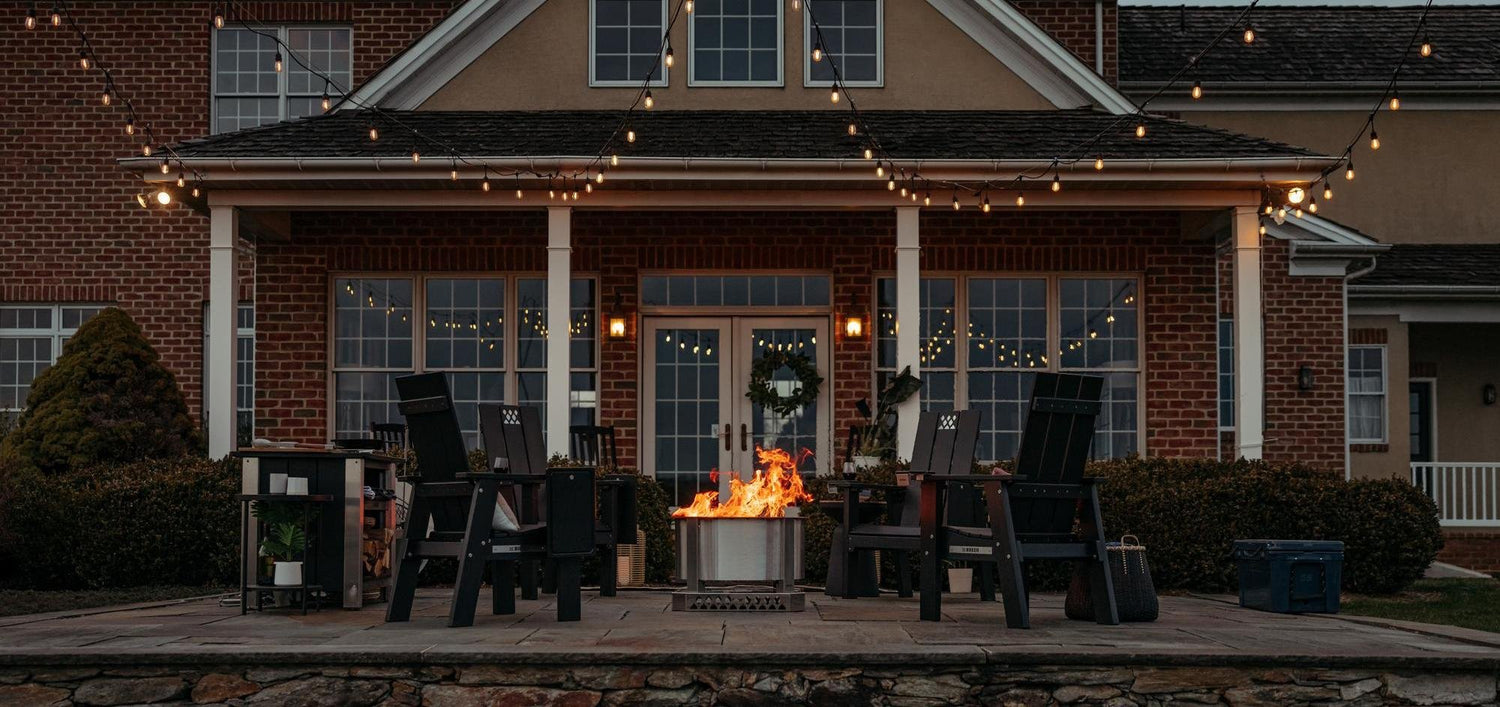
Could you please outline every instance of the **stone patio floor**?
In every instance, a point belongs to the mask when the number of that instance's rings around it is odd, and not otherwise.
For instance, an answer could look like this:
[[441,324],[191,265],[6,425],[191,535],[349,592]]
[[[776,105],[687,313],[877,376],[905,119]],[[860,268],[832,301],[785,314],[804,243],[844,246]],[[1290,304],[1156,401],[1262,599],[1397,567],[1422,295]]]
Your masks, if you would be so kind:
[[0,618],[0,665],[175,663],[433,663],[700,664],[755,661],[784,664],[955,665],[983,663],[1014,665],[1256,665],[1500,670],[1500,634],[1448,627],[1341,616],[1287,616],[1241,609],[1228,597],[1164,596],[1158,622],[1110,627],[1064,619],[1059,595],[1034,596],[1032,630],[1007,629],[1000,604],[981,602],[974,595],[945,597],[943,622],[919,622],[917,600],[889,596],[847,601],[809,592],[805,613],[672,613],[667,591],[624,591],[610,599],[586,592],[582,622],[558,624],[550,598],[517,601],[516,615],[489,616],[487,591],[474,627],[446,629],[447,591],[422,590],[410,623],[385,624],[383,603],[358,611],[327,609],[304,616],[287,612],[241,615],[237,606],[222,606],[215,599]]

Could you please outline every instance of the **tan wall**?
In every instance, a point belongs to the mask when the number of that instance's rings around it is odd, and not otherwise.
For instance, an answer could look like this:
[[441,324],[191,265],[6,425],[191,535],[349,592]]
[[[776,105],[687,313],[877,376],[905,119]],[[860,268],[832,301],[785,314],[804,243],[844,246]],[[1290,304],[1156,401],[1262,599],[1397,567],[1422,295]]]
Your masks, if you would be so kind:
[[[1492,111],[1430,111],[1407,109],[1395,114],[1382,113],[1376,125],[1383,148],[1372,154],[1366,138],[1354,152],[1357,180],[1345,183],[1341,170],[1334,178],[1335,201],[1320,205],[1320,214],[1354,227],[1382,241],[1392,243],[1443,243],[1494,242],[1500,235],[1500,209],[1493,208],[1500,196],[1493,169],[1500,163],[1500,113]],[[1189,121],[1299,145],[1339,155],[1365,118],[1365,114],[1350,112],[1194,112],[1183,115]]]
[[1500,404],[1487,406],[1482,403],[1482,387],[1489,382],[1500,386],[1500,359],[1495,352],[1500,348],[1500,325],[1442,324],[1411,324],[1410,329],[1411,358],[1414,362],[1435,364],[1437,376],[1437,460],[1453,462],[1500,462]]
[[[1380,329],[1385,331],[1387,367],[1387,443],[1382,451],[1351,451],[1350,458],[1351,475],[1356,478],[1384,478],[1389,477],[1410,478],[1410,415],[1408,389],[1409,355],[1408,326],[1393,315],[1377,317],[1349,317],[1349,330]],[[1359,345],[1352,336],[1349,345]]]
[[[589,88],[589,4],[586,0],[545,3],[420,107],[429,110],[483,110],[624,109],[634,97],[635,88]],[[920,0],[887,0],[885,4],[885,75],[884,88],[850,88],[861,109],[1052,109],[1050,103],[928,4]],[[772,109],[805,110],[830,106],[827,87],[804,88],[803,16],[784,3],[784,88],[688,87],[689,47],[686,16],[674,26],[671,39],[677,61],[668,77],[669,87],[652,89],[660,109]]]

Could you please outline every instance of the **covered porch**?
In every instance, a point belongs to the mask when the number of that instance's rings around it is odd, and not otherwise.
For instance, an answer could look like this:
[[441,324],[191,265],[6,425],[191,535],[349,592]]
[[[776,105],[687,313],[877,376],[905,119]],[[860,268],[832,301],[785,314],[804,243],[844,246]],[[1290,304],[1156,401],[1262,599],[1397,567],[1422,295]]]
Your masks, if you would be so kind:
[[[1266,354],[1267,329],[1295,319],[1262,292],[1269,278],[1297,278],[1293,294],[1343,285],[1327,253],[1293,256],[1295,237],[1262,234],[1261,205],[1313,180],[1327,159],[1269,143],[1152,119],[1150,140],[1101,132],[1097,159],[1061,163],[1057,144],[1119,123],[1114,116],[1061,111],[880,115],[883,139],[907,141],[922,182],[829,151],[829,140],[805,138],[810,125],[840,131],[837,115],[659,113],[642,148],[586,181],[576,176],[594,157],[569,157],[576,136],[524,129],[549,114],[404,114],[474,144],[484,168],[438,158],[413,159],[397,138],[365,139],[358,114],[348,113],[184,144],[184,162],[209,176],[199,208],[211,215],[213,236],[205,404],[213,455],[236,447],[236,376],[253,369],[255,437],[321,442],[396,420],[388,380],[401,371],[444,370],[469,379],[469,403],[506,401],[542,406],[549,453],[567,454],[569,424],[613,425],[619,435],[621,463],[695,486],[713,469],[746,469],[755,444],[811,450],[803,470],[828,472],[844,457],[844,433],[864,420],[856,407],[886,376],[907,367],[927,383],[899,414],[899,454],[908,454],[918,409],[979,407],[993,423],[982,433],[982,457],[1006,459],[1019,424],[1029,370],[1090,370],[1111,379],[1110,408],[1094,441],[1097,455],[1216,456],[1221,425],[1220,302],[1232,321],[1234,455],[1265,456],[1268,376],[1294,375],[1301,362]],[[745,401],[746,371],[761,351],[794,346],[814,361],[823,382],[816,403],[793,415],[770,415]],[[239,361],[235,300],[255,303],[254,369]],[[1342,446],[1342,419],[1313,453],[1334,460]],[[614,116],[568,114],[578,130],[606,130]],[[1342,369],[1328,372],[1327,397],[1340,400]],[[153,186],[171,190],[168,176],[142,169]],[[1304,438],[1282,456],[1303,453]],[[376,325],[377,315],[406,325]]]

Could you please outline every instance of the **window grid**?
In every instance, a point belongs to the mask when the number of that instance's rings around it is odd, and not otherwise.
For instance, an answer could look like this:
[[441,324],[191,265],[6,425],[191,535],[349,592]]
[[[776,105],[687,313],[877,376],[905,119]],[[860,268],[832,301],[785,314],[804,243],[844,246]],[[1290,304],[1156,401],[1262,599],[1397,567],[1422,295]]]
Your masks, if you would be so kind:
[[1219,427],[1221,431],[1231,431],[1235,430],[1234,409],[1235,392],[1234,329],[1232,318],[1221,318],[1218,323],[1218,373],[1219,395]]
[[967,396],[969,409],[980,409],[986,422],[981,431],[977,452],[980,459],[1013,459],[1019,446],[1020,434],[1035,377],[1031,372],[1047,366],[1047,282],[1045,278],[972,278],[967,280],[967,351]]
[[790,307],[827,308],[831,303],[831,277],[824,275],[647,275],[640,278],[642,307]]
[[55,363],[67,341],[83,323],[107,305],[53,305],[28,304],[0,306],[0,415],[14,416],[23,410],[34,378]]
[[689,23],[690,67],[690,85],[779,86],[783,84],[783,60],[782,0],[699,0]]
[[590,63],[590,86],[638,86],[649,71],[652,86],[666,86],[668,70],[659,59],[667,18],[667,4],[665,0],[591,0]]
[[681,506],[690,504],[695,494],[717,486],[705,469],[717,471],[719,459],[715,430],[698,428],[697,421],[705,419],[719,420],[721,348],[717,329],[674,329],[658,330],[654,341],[648,344],[656,347],[653,398],[655,421],[655,478],[667,487],[675,505]]
[[[273,39],[248,29],[222,29],[213,32],[213,59],[212,130],[218,134],[322,113],[321,100],[325,90],[332,96],[340,95],[352,85],[352,31],[348,28],[328,27],[268,26],[257,28],[259,32],[273,34],[289,47],[292,53],[283,53],[284,71],[277,73],[273,66],[278,44]],[[333,80],[326,88],[323,79],[304,67],[302,61]]]
[[1347,382],[1348,435],[1350,443],[1384,444],[1387,436],[1386,407],[1387,385],[1385,363],[1385,346],[1349,346],[1348,351]]
[[[335,279],[334,432],[336,436],[367,436],[370,423],[400,421],[393,381],[396,376],[421,371],[446,371],[467,444],[479,445],[477,407],[481,402],[544,406],[546,402],[546,280],[521,276],[446,276],[362,277],[357,275]],[[573,279],[574,313],[571,381],[575,423],[593,422],[596,405],[597,339],[592,324],[597,306],[595,281],[590,278]],[[405,368],[370,367],[357,354],[389,362],[378,354],[392,350],[416,354],[407,358],[396,358]],[[394,334],[366,322],[373,312],[393,322]],[[412,311],[423,312],[422,325],[411,330],[404,315]],[[422,296],[414,302],[407,293],[415,291]],[[366,342],[363,331],[373,332]],[[349,310],[360,313],[356,320]]]
[[[929,323],[932,312],[944,309],[932,303],[928,282],[957,280],[956,325],[972,335],[967,355],[954,371],[951,397],[945,391],[947,370],[921,370],[923,410],[937,409],[927,399],[936,386],[942,405],[986,409],[979,449],[981,460],[1005,459],[1008,445],[1019,441],[1020,423],[1024,421],[1024,407],[1030,396],[1032,379],[1025,371],[1068,371],[1104,376],[1103,406],[1092,451],[1094,457],[1123,456],[1141,452],[1139,278],[1119,276],[977,275],[934,275],[923,279],[924,350],[936,331]],[[1032,280],[1045,284],[1046,331],[1043,349],[1036,349],[1036,336],[1030,332],[1014,350],[1018,360],[1014,368],[979,367],[972,364],[978,345],[972,338],[995,338],[997,346],[1005,333],[997,325],[993,336],[979,337],[979,330],[991,335],[989,317],[1007,309],[985,306],[983,284]],[[885,277],[877,280],[876,391],[895,370],[895,278]],[[1000,413],[1018,400],[1023,413],[1013,431],[999,427]],[[984,359],[996,353],[985,340]],[[1065,288],[1075,301],[1063,302]],[[1074,326],[1064,326],[1064,310]],[[1043,308],[1031,307],[1034,318]]]
[[812,26],[812,12],[804,13],[804,86],[831,86],[834,82],[834,65],[845,85],[877,87],[883,85],[883,0],[807,0],[809,8],[813,8],[822,34],[824,59],[813,63],[811,56],[818,34]]

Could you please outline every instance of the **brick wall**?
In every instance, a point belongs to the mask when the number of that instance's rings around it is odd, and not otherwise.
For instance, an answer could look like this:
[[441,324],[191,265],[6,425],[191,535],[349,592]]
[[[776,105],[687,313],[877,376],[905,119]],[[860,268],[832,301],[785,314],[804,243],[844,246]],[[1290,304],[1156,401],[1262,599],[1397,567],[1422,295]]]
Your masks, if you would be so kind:
[[[1263,249],[1262,289],[1264,320],[1266,439],[1264,458],[1274,461],[1295,461],[1333,470],[1344,469],[1345,407],[1343,281],[1341,277],[1294,277],[1288,274],[1290,245],[1275,238],[1264,238]],[[1314,382],[1311,390],[1299,390],[1298,373],[1303,364],[1313,368]]]
[[1500,573],[1500,530],[1490,529],[1448,529],[1444,531],[1445,544],[1438,557],[1439,561],[1482,572]]
[[[29,2],[0,0],[0,44],[6,51],[0,66],[0,302],[112,302],[135,316],[182,386],[195,415],[201,399],[202,311],[207,285],[208,219],[180,208],[141,210],[131,199],[142,185],[117,166],[116,159],[139,154],[141,136],[127,137],[122,109],[100,105],[101,78],[77,67],[77,35],[46,23],[47,2],[36,2],[43,21],[31,32],[22,26]],[[120,96],[135,103],[139,128],[150,122],[159,140],[177,141],[209,132],[211,1],[73,1],[67,6],[93,40],[99,60],[113,71]],[[261,21],[335,22],[353,25],[356,77],[365,77],[438,20],[452,6],[452,0],[362,0],[358,2],[250,2],[243,6]]]
[[[956,214],[936,209],[923,215],[923,269],[929,271],[1142,273],[1144,278],[1145,419],[1150,453],[1167,456],[1213,456],[1217,442],[1213,244],[1181,237],[1177,214],[1163,212],[1117,213]],[[327,274],[331,271],[540,272],[545,270],[545,219],[541,211],[487,213],[296,215],[292,243],[261,243],[257,277],[258,333],[258,434],[311,441],[324,439],[327,426]],[[814,270],[832,273],[836,315],[858,314],[871,319],[874,275],[894,270],[894,217],[888,212],[729,213],[578,211],[573,216],[575,272],[598,274],[604,307],[619,293],[628,311],[635,307],[639,272],[669,270]],[[602,342],[600,421],[619,427],[622,461],[636,463],[639,404],[638,319],[632,310],[630,337]],[[837,333],[834,338],[832,388],[836,432],[857,420],[853,403],[871,392],[872,340],[848,340]]]
[[[1095,3],[1091,0],[1010,0],[1010,4],[1014,6],[1079,58],[1088,68],[1097,70],[1095,59],[1097,39]],[[1104,45],[1104,77],[1112,83],[1118,80],[1117,5],[1115,0],[1103,0]]]

